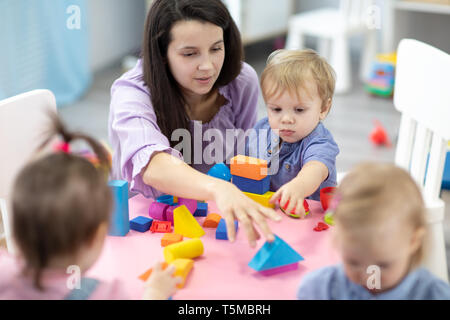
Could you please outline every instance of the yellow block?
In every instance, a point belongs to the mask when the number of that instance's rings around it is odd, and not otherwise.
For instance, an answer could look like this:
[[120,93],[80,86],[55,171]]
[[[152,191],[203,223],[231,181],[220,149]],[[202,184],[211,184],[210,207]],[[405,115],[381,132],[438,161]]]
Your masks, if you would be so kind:
[[192,259],[202,255],[204,250],[203,244],[200,239],[192,239],[180,242],[179,242],[166,246],[163,251],[164,256],[166,263],[170,263],[176,259]]
[[170,264],[175,266],[176,270],[175,271],[174,276],[179,276],[183,279],[182,282],[177,285],[178,288],[183,288],[185,283],[186,279],[194,265],[194,261],[192,259],[188,259],[180,258],[181,259],[176,259],[171,262]]
[[173,220],[174,218],[174,233],[182,235],[189,238],[198,238],[204,236],[205,232],[194,217],[189,211],[185,205],[181,205],[181,206],[174,209]]
[[271,198],[274,193],[275,192],[267,191],[267,192],[261,195],[247,192],[242,192],[253,200],[257,202],[266,207],[273,208],[275,208],[275,204],[269,203],[270,198]]

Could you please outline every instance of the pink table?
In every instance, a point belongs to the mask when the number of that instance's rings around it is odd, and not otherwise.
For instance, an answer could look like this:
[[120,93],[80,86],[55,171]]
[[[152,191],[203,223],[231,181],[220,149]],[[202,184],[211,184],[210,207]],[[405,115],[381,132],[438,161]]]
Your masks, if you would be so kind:
[[[311,212],[304,220],[290,218],[279,212],[282,217],[281,222],[269,222],[272,231],[289,244],[306,259],[299,263],[299,269],[265,277],[247,266],[249,262],[264,243],[263,238],[258,241],[255,249],[250,248],[244,231],[239,227],[236,241],[232,243],[224,240],[215,240],[215,229],[204,228],[206,233],[201,239],[204,246],[204,254],[194,260],[194,266],[185,284],[184,288],[177,291],[173,299],[205,300],[212,299],[226,300],[267,299],[284,300],[295,299],[298,286],[303,276],[310,271],[339,261],[339,256],[332,246],[330,229],[320,232],[312,231],[318,222],[323,220],[323,212],[320,202],[308,200]],[[140,232],[130,230],[126,237],[107,237],[102,254],[94,266],[89,270],[88,275],[107,281],[117,278],[124,281],[133,298],[140,299],[144,283],[137,277],[159,261],[164,261],[163,254],[163,249],[160,244],[162,233]],[[139,215],[148,216],[148,208],[153,199],[147,199],[139,195],[129,199],[130,220]],[[218,211],[214,203],[209,203],[209,213]],[[205,217],[196,217],[201,225]]]

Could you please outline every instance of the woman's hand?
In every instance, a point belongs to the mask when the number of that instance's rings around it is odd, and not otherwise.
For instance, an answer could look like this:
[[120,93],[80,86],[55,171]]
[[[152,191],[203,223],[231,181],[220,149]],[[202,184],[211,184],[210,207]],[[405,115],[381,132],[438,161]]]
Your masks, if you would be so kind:
[[254,201],[241,192],[236,186],[231,183],[222,180],[217,179],[213,188],[215,203],[222,214],[226,222],[228,239],[232,242],[235,240],[235,231],[234,220],[238,220],[245,231],[251,248],[256,246],[256,242],[261,236],[255,228],[255,225],[260,229],[267,241],[272,242],[275,237],[267,225],[266,218],[279,222],[281,218],[273,209],[265,207]]
[[164,270],[161,263],[157,263],[153,268],[153,270],[150,276],[147,280],[145,284],[145,289],[143,299],[148,300],[167,300],[170,296],[174,294],[176,290],[176,285],[182,281],[182,277],[174,277],[173,274],[175,271],[175,267],[169,264]]

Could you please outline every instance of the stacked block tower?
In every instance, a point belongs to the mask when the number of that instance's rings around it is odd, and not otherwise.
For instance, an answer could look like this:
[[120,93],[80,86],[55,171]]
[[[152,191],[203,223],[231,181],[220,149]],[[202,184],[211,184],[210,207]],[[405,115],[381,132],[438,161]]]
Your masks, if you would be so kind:
[[232,177],[232,183],[234,184],[250,198],[266,207],[275,208],[274,204],[268,203],[274,192],[269,191],[270,185],[270,177],[268,173],[267,161],[252,157],[241,155],[237,155],[230,160],[230,170]]

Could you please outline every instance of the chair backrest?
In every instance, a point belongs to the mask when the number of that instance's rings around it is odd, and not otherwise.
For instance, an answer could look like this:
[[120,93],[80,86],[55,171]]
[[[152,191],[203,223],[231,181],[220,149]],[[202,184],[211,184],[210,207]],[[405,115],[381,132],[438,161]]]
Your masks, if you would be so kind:
[[450,140],[450,83],[448,79],[450,72],[450,55],[425,43],[410,39],[403,39],[398,46],[394,98],[395,108],[402,113],[398,141],[395,158],[395,163],[409,171],[418,184],[422,187],[425,200],[433,200],[438,199],[442,181],[443,171],[448,140]]
[[353,26],[361,25],[365,25],[369,14],[370,14],[370,7],[374,4],[374,0],[340,0],[339,9],[343,17],[345,17],[345,22]]
[[8,215],[6,211],[9,211],[9,199],[13,182],[18,172],[33,155],[35,150],[43,140],[45,132],[49,127],[49,119],[47,111],[51,111],[56,112],[56,103],[55,98],[52,92],[48,90],[35,90],[0,101],[0,191],[0,201],[3,201],[1,206],[3,226],[6,235],[8,247],[9,227]]

